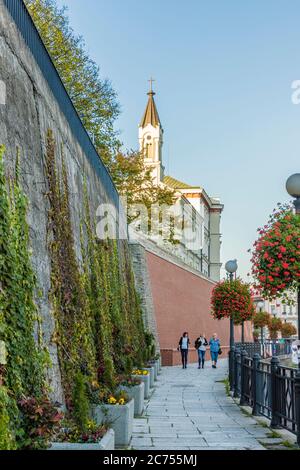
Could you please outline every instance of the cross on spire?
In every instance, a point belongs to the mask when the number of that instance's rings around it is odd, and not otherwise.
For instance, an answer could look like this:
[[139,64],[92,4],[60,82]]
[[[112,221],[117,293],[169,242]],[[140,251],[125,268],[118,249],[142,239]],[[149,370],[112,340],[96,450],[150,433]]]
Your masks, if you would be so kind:
[[152,85],[155,80],[155,78],[154,80],[151,76],[149,80],[148,80],[150,83],[150,93],[152,93],[153,92]]

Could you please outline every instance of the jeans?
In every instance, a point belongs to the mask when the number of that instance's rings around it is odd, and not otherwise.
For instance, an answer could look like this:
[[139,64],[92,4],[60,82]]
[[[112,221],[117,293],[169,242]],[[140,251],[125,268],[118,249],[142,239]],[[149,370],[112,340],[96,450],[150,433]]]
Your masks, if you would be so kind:
[[210,353],[211,355],[211,359],[213,362],[217,362],[218,358],[218,352],[211,351]]
[[186,368],[188,355],[188,349],[181,349],[182,363],[183,367]]
[[203,350],[198,349],[198,363],[200,368],[202,364],[202,367],[204,367],[205,357],[206,352],[207,351]]

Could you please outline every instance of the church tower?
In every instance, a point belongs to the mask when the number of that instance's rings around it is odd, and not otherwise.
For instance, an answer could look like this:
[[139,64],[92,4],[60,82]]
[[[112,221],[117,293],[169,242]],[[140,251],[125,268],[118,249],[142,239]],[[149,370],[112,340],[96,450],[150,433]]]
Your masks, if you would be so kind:
[[155,94],[152,89],[152,85],[153,79],[150,79],[150,90],[148,93],[149,98],[147,104],[143,117],[139,126],[139,138],[140,152],[144,155],[145,165],[151,167],[154,183],[158,185],[159,183],[163,181],[164,175],[164,168],[162,164],[163,131],[159,117],[154,99]]

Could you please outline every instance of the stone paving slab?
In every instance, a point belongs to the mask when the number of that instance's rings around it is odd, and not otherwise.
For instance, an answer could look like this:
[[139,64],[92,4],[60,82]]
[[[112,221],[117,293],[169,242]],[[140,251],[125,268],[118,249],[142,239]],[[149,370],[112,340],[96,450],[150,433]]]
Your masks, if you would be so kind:
[[253,418],[244,416],[238,406],[226,394],[224,385],[222,381],[227,375],[227,360],[222,359],[219,363],[219,367],[215,370],[208,366],[204,370],[200,370],[194,365],[190,365],[185,371],[180,367],[164,367],[159,377],[151,397],[146,403],[145,416],[134,419],[133,437],[131,443],[132,449],[141,450],[243,450],[250,449],[261,450],[265,449],[259,441],[266,438],[269,431],[258,424]]

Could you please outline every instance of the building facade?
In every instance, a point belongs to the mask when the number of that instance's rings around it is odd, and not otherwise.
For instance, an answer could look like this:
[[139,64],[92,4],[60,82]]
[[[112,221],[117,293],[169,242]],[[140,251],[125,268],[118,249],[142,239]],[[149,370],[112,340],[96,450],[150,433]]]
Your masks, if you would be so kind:
[[[178,236],[175,244],[161,237],[154,237],[148,234],[152,240],[169,252],[178,257],[187,264],[212,280],[219,281],[220,277],[221,261],[220,257],[221,241],[220,223],[223,206],[218,198],[210,197],[203,187],[189,185],[165,174],[165,169],[163,163],[163,142],[164,132],[154,99],[155,94],[151,88],[148,94],[148,100],[145,111],[139,126],[139,148],[144,157],[146,167],[150,167],[153,180],[155,184],[170,188],[176,192],[176,203],[174,209],[175,218],[180,229],[175,231]],[[129,233],[134,236],[135,229]],[[140,233],[140,238],[144,235]]]

